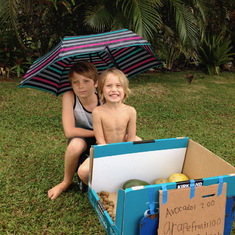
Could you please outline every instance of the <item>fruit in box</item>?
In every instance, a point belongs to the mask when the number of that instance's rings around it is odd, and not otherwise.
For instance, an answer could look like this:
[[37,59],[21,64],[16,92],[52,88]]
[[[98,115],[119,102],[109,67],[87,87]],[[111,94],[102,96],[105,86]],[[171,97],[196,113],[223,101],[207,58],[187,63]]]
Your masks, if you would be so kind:
[[190,179],[185,175],[186,174],[181,173],[176,173],[172,174],[169,178],[169,182],[173,182],[186,181]]
[[169,183],[169,180],[166,178],[159,178],[155,180],[154,183],[155,184]]
[[145,181],[138,179],[131,179],[129,180],[124,183],[122,188],[124,189],[133,187],[138,186],[139,186],[149,185],[149,183]]

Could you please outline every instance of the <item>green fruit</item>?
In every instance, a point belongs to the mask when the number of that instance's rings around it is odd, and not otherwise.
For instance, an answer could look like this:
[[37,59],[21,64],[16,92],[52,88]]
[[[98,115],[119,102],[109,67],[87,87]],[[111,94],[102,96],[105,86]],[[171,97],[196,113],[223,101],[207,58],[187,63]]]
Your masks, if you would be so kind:
[[124,183],[122,188],[124,189],[133,187],[137,186],[141,186],[148,185],[150,184],[145,181],[137,179],[131,179],[129,180]]
[[165,178],[159,178],[155,180],[154,183],[154,184],[158,184],[167,183],[169,182],[169,180]]

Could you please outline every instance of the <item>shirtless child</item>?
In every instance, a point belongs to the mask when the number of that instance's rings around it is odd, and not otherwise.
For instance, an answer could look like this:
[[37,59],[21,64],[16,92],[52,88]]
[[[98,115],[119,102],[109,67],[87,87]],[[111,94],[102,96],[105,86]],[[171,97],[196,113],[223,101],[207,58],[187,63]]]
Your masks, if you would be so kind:
[[104,105],[95,107],[92,113],[93,125],[93,129],[95,134],[96,140],[98,145],[104,144],[113,143],[134,141],[138,139],[136,136],[136,110],[132,107],[123,103],[128,96],[131,90],[128,87],[129,83],[128,80],[123,72],[117,69],[111,68],[113,69],[108,69],[102,73],[99,79],[98,86],[98,90],[101,101]]

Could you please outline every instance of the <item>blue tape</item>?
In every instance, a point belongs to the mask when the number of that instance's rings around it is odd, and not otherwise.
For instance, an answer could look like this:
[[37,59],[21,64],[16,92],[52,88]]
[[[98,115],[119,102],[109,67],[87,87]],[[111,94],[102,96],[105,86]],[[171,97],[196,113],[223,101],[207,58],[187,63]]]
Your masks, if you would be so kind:
[[154,194],[154,188],[150,188],[149,191],[149,207],[150,215],[155,214],[155,209]]
[[223,176],[219,176],[219,178],[218,191],[217,196],[220,196],[222,194],[223,186]]
[[163,194],[162,197],[162,203],[163,205],[167,203],[168,197],[168,191],[166,185],[162,185]]
[[190,199],[194,198],[195,194],[195,180],[190,180]]

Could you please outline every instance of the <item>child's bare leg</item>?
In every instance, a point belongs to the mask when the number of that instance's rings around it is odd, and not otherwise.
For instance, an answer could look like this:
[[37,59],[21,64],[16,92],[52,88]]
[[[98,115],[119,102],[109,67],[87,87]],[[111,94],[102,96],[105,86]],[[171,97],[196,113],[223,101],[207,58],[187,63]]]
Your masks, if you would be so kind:
[[90,158],[88,157],[80,166],[78,169],[78,175],[81,180],[86,184],[88,184],[89,170]]
[[63,191],[67,190],[72,183],[73,181],[73,177],[76,170],[78,164],[79,158],[83,151],[85,151],[86,147],[86,143],[82,139],[76,138],[70,142],[68,146],[65,154],[64,165],[64,178],[62,182],[54,187],[48,191],[48,197],[51,199],[56,199]]

